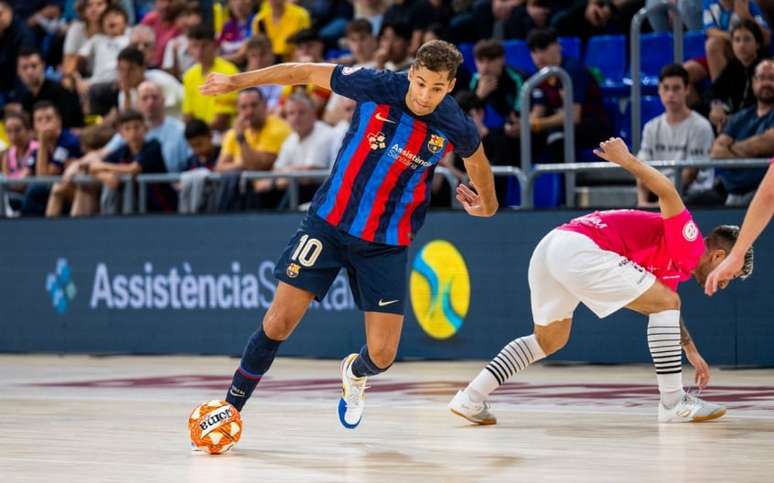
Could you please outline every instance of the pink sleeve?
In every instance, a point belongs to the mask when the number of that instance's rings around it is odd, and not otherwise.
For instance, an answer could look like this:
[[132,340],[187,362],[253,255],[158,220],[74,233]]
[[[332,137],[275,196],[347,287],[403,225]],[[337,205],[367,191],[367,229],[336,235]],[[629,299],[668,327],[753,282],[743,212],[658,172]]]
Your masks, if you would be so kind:
[[682,270],[686,272],[690,272],[696,267],[701,256],[705,252],[705,247],[703,237],[694,221],[690,212],[687,209],[677,215],[663,220],[666,243],[671,257],[675,264]]

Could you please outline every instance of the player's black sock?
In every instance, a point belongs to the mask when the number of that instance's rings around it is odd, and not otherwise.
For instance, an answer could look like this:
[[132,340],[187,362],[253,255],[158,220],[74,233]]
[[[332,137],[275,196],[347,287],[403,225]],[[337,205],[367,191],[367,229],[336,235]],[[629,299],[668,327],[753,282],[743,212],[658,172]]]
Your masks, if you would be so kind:
[[379,368],[370,358],[366,344],[361,349],[361,350],[357,358],[351,363],[351,372],[356,377],[372,376],[386,371],[390,366],[383,368]]
[[234,374],[231,385],[225,399],[240,411],[254,390],[263,375],[269,368],[276,355],[277,350],[282,341],[271,340],[261,328],[251,336],[244,350],[240,364]]

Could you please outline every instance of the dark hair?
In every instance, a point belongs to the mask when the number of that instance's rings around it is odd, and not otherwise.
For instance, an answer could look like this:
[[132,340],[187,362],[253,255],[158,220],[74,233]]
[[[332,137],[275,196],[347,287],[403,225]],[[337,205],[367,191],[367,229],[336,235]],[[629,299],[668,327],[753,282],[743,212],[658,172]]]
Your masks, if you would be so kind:
[[666,78],[671,77],[679,77],[682,79],[685,86],[689,86],[689,74],[687,70],[680,64],[668,64],[663,67],[660,72],[659,77],[659,84]]
[[364,18],[359,18],[351,21],[347,24],[346,31],[346,35],[354,34],[357,33],[369,35],[373,35],[373,27],[370,21]]
[[42,60],[42,56],[39,50],[36,48],[28,46],[24,46],[19,49],[17,56],[17,59],[24,57],[28,57],[36,55]]
[[53,109],[57,116],[61,119],[61,114],[58,107],[52,102],[48,100],[41,100],[36,102],[33,106],[32,110],[33,114],[40,110],[49,109],[49,108]]
[[[708,249],[722,249],[728,254],[737,240],[740,229],[737,225],[719,225],[705,238],[705,243]],[[749,247],[751,248],[745,253],[743,265],[741,270],[741,274],[739,278],[744,279],[748,278],[753,272],[754,256],[753,247]]]
[[383,24],[380,30],[379,36],[381,37],[387,28],[391,28],[396,36],[410,42],[413,36],[413,31],[411,25],[406,22],[396,21],[392,22],[387,22]]
[[128,23],[128,14],[120,5],[114,4],[109,3],[105,11],[100,15],[99,22],[100,28],[103,23],[105,18],[112,13],[116,13],[123,16],[124,20]]
[[475,93],[468,91],[460,91],[455,97],[456,101],[462,110],[468,115],[471,111],[475,109],[482,109],[484,106],[483,102],[478,97]]
[[320,35],[316,29],[310,28],[305,28],[307,29],[302,29],[296,32],[287,38],[286,41],[289,44],[295,45],[307,43],[312,42],[322,42]]
[[245,49],[250,50],[271,50],[272,48],[271,40],[267,36],[263,34],[257,33],[248,39],[245,45]]
[[212,27],[204,23],[193,26],[189,29],[187,33],[187,38],[194,40],[198,40],[209,41],[215,42],[215,33]]
[[731,37],[738,30],[746,30],[752,33],[758,46],[757,56],[762,57],[765,52],[765,43],[762,31],[758,23],[750,19],[744,19],[737,23],[731,28],[730,33]]
[[422,67],[434,72],[447,72],[449,81],[455,78],[458,69],[463,60],[462,55],[454,45],[448,42],[441,40],[432,40],[422,45],[418,50],[413,64],[415,68]]
[[262,91],[257,87],[252,86],[254,87],[249,87],[241,90],[239,91],[238,96],[246,93],[254,93],[258,95],[261,101],[265,101],[265,97]]
[[486,59],[491,60],[505,57],[505,50],[503,45],[500,41],[493,39],[483,39],[476,43],[474,49],[474,59]]
[[211,132],[210,128],[208,124],[202,120],[198,118],[192,118],[185,126],[184,136],[188,140],[198,137],[211,137]]
[[116,126],[120,127],[121,126],[130,122],[138,121],[144,124],[145,120],[142,114],[134,109],[128,109],[119,113],[116,120]]
[[25,112],[10,111],[6,111],[4,115],[4,122],[8,123],[8,120],[13,119],[18,119],[28,131],[32,128],[32,123],[29,115]]
[[536,29],[531,31],[527,37],[527,46],[530,51],[542,50],[547,48],[552,44],[558,42],[558,38],[556,32],[552,29]]
[[117,61],[124,61],[140,66],[145,66],[145,57],[142,51],[136,47],[131,45],[122,49],[118,54]]

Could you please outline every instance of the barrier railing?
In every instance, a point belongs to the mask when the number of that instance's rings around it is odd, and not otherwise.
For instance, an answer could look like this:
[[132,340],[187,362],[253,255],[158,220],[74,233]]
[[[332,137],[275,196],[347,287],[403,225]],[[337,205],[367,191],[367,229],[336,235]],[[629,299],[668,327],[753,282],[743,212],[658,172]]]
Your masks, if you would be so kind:
[[[655,161],[647,163],[656,168],[676,168],[678,172],[675,177],[676,188],[681,192],[681,173],[683,168],[701,168],[706,167],[739,169],[744,168],[767,167],[771,161],[767,158],[756,158],[754,159],[713,159],[670,161]],[[531,209],[535,182],[539,176],[546,173],[569,172],[586,172],[608,170],[624,170],[620,166],[609,162],[590,162],[586,163],[546,164],[536,164],[527,175],[526,189],[523,190],[527,197],[528,203],[521,207],[525,209]]]
[[640,41],[642,24],[649,13],[667,10],[672,12],[674,16],[672,23],[673,27],[673,57],[675,63],[682,63],[683,57],[683,24],[681,15],[674,3],[664,1],[664,3],[642,8],[634,15],[630,27],[630,63],[632,84],[630,90],[631,114],[631,151],[637,153],[640,147],[641,135],[641,49]]
[[[574,113],[573,106],[574,96],[572,82],[567,72],[560,67],[553,66],[542,68],[524,83],[520,92],[520,106],[521,110],[520,123],[520,144],[522,173],[530,173],[532,166],[531,151],[531,126],[529,120],[529,113],[531,109],[531,94],[534,89],[547,78],[555,76],[559,77],[564,92],[562,98],[564,146],[564,155],[565,163],[573,163],[575,159],[574,126]],[[568,174],[565,178],[565,189],[568,206],[573,206],[575,182],[574,175]],[[526,199],[527,194],[523,188],[521,192],[522,200],[522,206],[532,203],[532,198]]]

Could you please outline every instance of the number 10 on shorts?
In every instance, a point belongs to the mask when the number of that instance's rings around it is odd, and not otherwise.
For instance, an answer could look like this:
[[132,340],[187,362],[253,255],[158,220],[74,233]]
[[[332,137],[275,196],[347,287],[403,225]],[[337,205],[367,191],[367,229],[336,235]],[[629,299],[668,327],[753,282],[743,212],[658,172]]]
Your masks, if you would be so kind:
[[291,261],[300,263],[303,267],[311,267],[314,265],[322,251],[323,245],[320,240],[313,238],[309,238],[309,235],[304,234],[301,238],[296,248],[291,257]]

